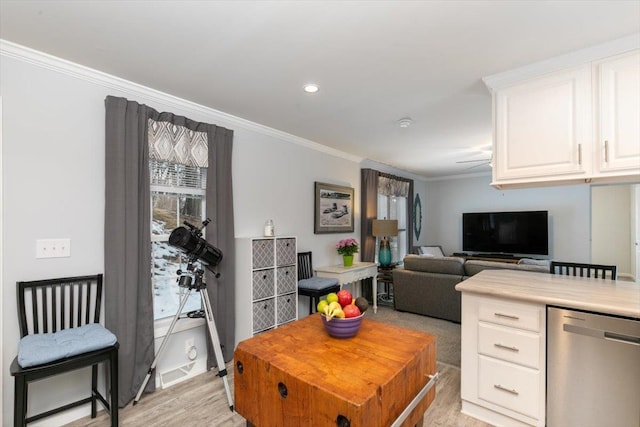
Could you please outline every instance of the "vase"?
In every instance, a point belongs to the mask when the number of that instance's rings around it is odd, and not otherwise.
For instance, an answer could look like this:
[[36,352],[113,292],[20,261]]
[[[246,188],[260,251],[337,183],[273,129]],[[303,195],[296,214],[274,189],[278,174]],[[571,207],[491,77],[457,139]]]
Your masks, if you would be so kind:
[[353,255],[343,255],[343,265],[346,267],[352,266],[353,264]]
[[389,242],[387,239],[383,239],[380,244],[379,252],[378,255],[378,259],[380,266],[386,267],[391,264],[391,254]]

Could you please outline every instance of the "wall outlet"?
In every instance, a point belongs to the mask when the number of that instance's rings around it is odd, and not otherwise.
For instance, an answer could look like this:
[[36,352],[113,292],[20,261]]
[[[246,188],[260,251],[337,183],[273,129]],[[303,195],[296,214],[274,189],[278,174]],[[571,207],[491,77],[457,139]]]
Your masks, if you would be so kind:
[[187,357],[189,360],[193,361],[197,358],[198,352],[197,354],[197,349],[195,346],[195,342],[194,338],[190,338],[185,341],[185,349]]
[[70,239],[38,239],[36,242],[36,258],[47,258],[70,257]]
[[194,338],[190,338],[185,341],[185,352],[188,354],[193,347],[195,347],[195,340]]

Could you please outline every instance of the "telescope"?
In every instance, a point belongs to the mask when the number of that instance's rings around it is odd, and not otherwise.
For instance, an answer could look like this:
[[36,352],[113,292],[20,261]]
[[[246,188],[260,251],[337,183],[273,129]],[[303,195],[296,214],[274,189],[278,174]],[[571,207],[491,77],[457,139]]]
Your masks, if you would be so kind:
[[184,220],[185,227],[181,226],[174,229],[169,237],[169,243],[181,249],[192,259],[198,261],[212,269],[220,263],[223,257],[222,251],[207,242],[202,236],[202,230],[210,221],[209,217],[202,223],[202,227],[199,228]]
[[194,265],[197,261],[206,266],[214,273],[214,277],[218,278],[221,275],[213,270],[221,261],[223,257],[222,251],[208,243],[202,236],[202,230],[211,220],[207,217],[201,227],[197,227],[184,220],[185,227],[181,226],[173,230],[169,237],[169,243],[183,250],[188,257],[187,271],[177,270],[178,277],[178,286],[186,288],[186,292],[180,297],[179,307],[152,363],[134,400],[133,406],[137,404],[153,372],[177,321],[180,317],[192,291],[199,292],[202,304],[202,309],[187,313],[187,317],[194,318],[206,318],[207,327],[218,367],[218,374],[223,380],[230,409],[233,411],[233,400],[228,382],[224,359],[209,298],[203,278],[204,270]]

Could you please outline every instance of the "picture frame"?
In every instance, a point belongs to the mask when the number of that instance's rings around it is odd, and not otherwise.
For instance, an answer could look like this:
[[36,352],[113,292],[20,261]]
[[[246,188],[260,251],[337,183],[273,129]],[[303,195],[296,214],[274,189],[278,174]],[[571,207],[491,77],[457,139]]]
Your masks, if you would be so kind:
[[315,182],[314,227],[314,234],[343,233],[354,232],[354,189],[350,187],[319,182]]

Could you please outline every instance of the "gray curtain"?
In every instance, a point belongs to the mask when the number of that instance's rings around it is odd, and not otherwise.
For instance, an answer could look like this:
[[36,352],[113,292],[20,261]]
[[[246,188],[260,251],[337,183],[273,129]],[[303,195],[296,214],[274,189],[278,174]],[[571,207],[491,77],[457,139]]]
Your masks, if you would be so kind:
[[375,259],[375,249],[376,239],[372,234],[372,220],[377,218],[378,175],[378,171],[370,169],[361,169],[361,238],[362,245],[361,260],[367,262],[373,262]]
[[[235,243],[232,182],[232,147],[233,131],[224,128],[210,125],[208,129],[208,161],[206,209],[207,215],[212,221],[207,228],[207,240],[223,252],[223,259],[218,267],[219,278],[215,279],[209,270],[206,275],[207,291],[211,302],[225,362],[232,361],[235,343]],[[207,366],[209,370],[216,365],[213,350],[208,339],[208,355]]]
[[[375,251],[376,239],[372,234],[372,220],[377,218],[378,171],[370,169],[361,169],[361,251],[360,255],[363,262],[371,262],[375,261]],[[372,283],[372,278],[362,280],[362,294],[371,301],[373,297],[371,293]]]
[[[206,240],[223,252],[223,260],[219,266],[220,278],[216,279],[208,271],[206,278],[207,288],[225,361],[232,360],[235,340],[235,305],[234,280],[235,262],[232,191],[231,175],[232,131],[213,125],[198,122],[169,113],[160,113],[153,109],[125,99],[108,96],[105,101],[107,113],[106,132],[107,157],[106,169],[105,262],[105,294],[106,324],[116,335],[120,341],[119,374],[120,388],[119,400],[122,407],[134,398],[154,358],[154,327],[151,282],[150,201],[148,139],[148,119],[169,122],[195,131],[207,133],[209,163],[207,173],[207,215],[212,221],[205,229]],[[207,333],[209,351],[208,368],[217,365]],[[152,379],[145,388],[146,392],[153,391],[155,387]],[[129,176],[136,176],[135,183]]]
[[[148,164],[147,126],[150,108],[125,99],[108,96],[105,101],[106,106],[105,217],[104,255],[105,259],[105,326],[117,336],[120,345],[119,354],[119,406],[123,407],[134,398],[154,358],[154,329],[151,281],[150,206],[150,183]],[[154,391],[155,381],[149,381],[145,391]]]

